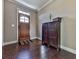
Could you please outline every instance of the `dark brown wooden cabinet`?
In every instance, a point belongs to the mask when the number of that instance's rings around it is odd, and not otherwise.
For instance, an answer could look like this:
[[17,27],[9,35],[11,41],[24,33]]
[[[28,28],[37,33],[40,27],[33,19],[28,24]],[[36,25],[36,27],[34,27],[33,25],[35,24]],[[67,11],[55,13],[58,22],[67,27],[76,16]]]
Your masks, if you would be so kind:
[[54,21],[45,23],[42,25],[42,44],[47,44],[45,45],[51,46],[57,48],[57,50],[59,50],[60,40],[60,28],[61,18],[59,17],[56,18],[52,20]]

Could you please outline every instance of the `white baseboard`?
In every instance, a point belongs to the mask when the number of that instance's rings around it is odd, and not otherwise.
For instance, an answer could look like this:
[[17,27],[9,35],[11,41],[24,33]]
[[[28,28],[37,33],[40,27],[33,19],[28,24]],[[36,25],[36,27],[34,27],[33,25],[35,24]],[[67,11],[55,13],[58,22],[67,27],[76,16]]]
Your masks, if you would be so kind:
[[40,40],[43,40],[39,37],[36,37]]
[[3,46],[11,44],[17,43],[19,41],[15,40],[17,41],[6,42],[1,45]]
[[74,54],[76,54],[76,50],[66,47],[61,45],[60,48],[65,50]]
[[37,37],[33,37],[29,39],[31,39],[31,40],[39,38]]
[[[71,53],[76,54],[76,50],[66,47],[62,45],[60,45],[60,48],[65,50]],[[37,38],[41,40],[41,38],[37,37]]]
[[36,39],[42,40],[38,37],[32,37],[31,40]]
[[41,38],[37,37],[39,40],[43,40]]

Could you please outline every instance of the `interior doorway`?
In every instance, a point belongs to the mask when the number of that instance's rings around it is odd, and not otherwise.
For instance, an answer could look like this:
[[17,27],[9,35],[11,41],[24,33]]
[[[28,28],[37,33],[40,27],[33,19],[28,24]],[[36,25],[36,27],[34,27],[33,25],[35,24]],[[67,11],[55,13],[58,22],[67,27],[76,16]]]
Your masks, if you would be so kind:
[[23,45],[24,45],[25,42],[27,44],[29,42],[26,42],[30,40],[30,15],[28,13],[21,11],[19,11],[18,14],[18,42]]

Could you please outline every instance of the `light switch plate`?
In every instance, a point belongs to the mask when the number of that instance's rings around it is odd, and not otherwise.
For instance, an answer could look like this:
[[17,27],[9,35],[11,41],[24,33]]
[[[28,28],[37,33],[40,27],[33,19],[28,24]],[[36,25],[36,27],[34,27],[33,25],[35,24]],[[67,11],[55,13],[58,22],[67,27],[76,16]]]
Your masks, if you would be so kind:
[[12,23],[11,27],[15,27],[14,23],[13,25]]

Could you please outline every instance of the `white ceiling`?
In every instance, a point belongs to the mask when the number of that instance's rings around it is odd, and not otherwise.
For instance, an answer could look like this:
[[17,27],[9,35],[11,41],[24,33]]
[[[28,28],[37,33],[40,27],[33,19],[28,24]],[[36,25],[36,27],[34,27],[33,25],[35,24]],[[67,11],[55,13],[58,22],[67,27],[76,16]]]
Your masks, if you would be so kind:
[[33,9],[34,9],[38,10],[42,8],[51,2],[53,0],[16,0],[16,1],[25,5]]

